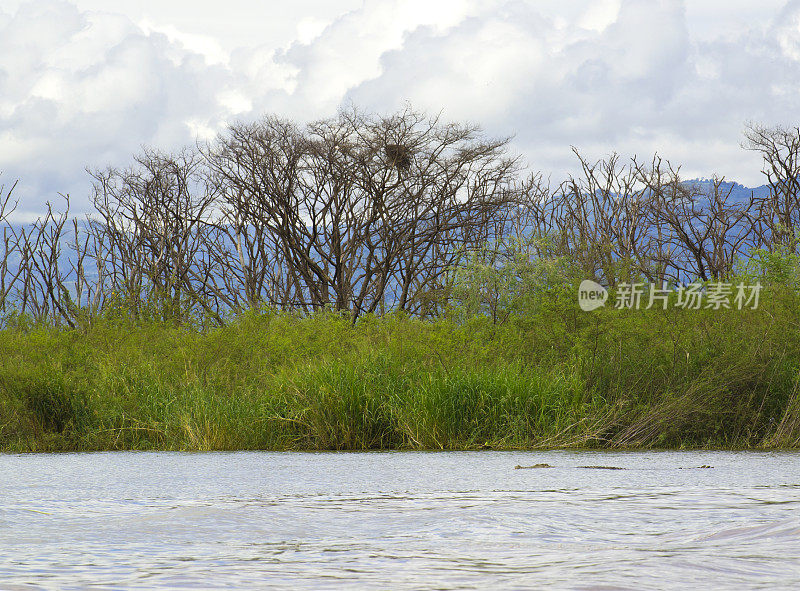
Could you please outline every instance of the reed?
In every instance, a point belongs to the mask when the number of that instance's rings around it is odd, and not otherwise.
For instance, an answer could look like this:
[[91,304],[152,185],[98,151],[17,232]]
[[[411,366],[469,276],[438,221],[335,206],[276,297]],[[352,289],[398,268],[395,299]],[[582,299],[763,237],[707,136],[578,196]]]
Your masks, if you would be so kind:
[[170,323],[106,317],[80,329],[27,326],[0,330],[0,449],[6,452],[139,449],[200,450],[271,449],[438,449],[568,447],[650,448],[740,448],[797,447],[800,442],[800,411],[798,373],[800,366],[800,299],[794,290],[778,282],[765,289],[759,310],[601,310],[588,314],[576,310],[567,289],[543,305],[533,303],[503,323],[456,309],[432,321],[392,314],[365,317],[358,322],[327,311],[307,316],[267,312],[246,312],[221,328],[204,331]]

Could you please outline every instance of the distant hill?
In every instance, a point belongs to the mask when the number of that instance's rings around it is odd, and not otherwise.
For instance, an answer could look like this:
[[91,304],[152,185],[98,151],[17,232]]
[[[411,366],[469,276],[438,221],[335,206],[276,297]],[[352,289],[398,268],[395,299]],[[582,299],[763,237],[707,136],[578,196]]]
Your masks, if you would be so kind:
[[[722,183],[721,187],[726,191],[732,189],[731,196],[736,202],[743,202],[749,199],[752,193],[757,198],[763,198],[769,196],[769,185],[763,185],[751,188],[732,181],[727,181]],[[713,185],[713,179],[692,179],[684,181],[684,185],[689,185],[698,186],[704,188],[711,188]]]

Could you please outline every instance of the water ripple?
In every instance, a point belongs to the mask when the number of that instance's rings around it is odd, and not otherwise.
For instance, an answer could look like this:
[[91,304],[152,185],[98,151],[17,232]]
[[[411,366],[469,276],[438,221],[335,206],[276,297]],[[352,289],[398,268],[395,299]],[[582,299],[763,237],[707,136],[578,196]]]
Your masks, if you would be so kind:
[[[0,589],[173,589],[177,588],[412,589],[556,588],[573,589],[800,588],[800,518],[795,516],[800,484],[800,455],[723,453],[468,452],[452,453],[302,454],[246,453],[205,454],[141,453],[0,456]],[[625,467],[620,471],[580,469],[588,464]],[[514,470],[514,465],[552,465],[548,470]],[[689,470],[699,465],[714,465],[714,470]]]

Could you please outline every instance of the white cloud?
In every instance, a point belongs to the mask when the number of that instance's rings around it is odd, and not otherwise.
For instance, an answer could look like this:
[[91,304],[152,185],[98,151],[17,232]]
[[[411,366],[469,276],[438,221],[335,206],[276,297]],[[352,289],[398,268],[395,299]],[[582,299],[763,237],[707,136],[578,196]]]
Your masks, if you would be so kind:
[[210,64],[204,55],[186,48],[185,43],[155,31],[148,31],[119,16],[99,13],[82,13],[69,3],[45,0],[23,5],[13,18],[6,18],[0,33],[0,77],[3,81],[0,97],[0,168],[7,174],[21,179],[18,195],[23,198],[22,211],[38,208],[45,199],[54,199],[58,191],[73,193],[73,201],[79,208],[86,203],[88,184],[84,168],[124,163],[143,144],[154,144],[169,148],[193,141],[198,121],[220,121],[244,104],[228,88],[231,73],[221,67]]
[[399,0],[381,1],[373,0],[368,2],[359,10],[348,13],[329,26],[309,44],[295,43],[278,59],[294,66],[297,70],[298,89],[301,100],[312,102],[328,111],[335,108],[349,89],[363,81],[379,76],[382,72],[380,57],[388,51],[402,49],[406,34],[421,27],[428,27],[439,34],[456,24],[474,9],[472,0],[443,0],[433,3],[428,0]]
[[[797,123],[796,97],[800,86],[800,0],[781,6],[774,0],[765,0],[758,11],[742,0],[727,5],[750,21],[745,27],[713,0],[682,2],[675,0],[446,0],[368,0],[350,12],[311,11],[312,0],[304,0],[308,15],[283,15],[295,41],[250,43],[234,48],[211,33],[139,12],[117,13],[80,9],[65,0],[22,2],[14,13],[0,11],[0,171],[19,179],[24,209],[32,210],[59,191],[72,192],[75,205],[85,204],[88,184],[83,167],[125,163],[143,143],[169,149],[212,136],[233,118],[254,118],[268,111],[304,120],[329,115],[346,102],[385,112],[410,103],[447,118],[479,122],[493,135],[516,134],[516,145],[535,167],[563,176],[575,166],[568,146],[576,145],[597,158],[611,151],[648,157],[654,150],[682,163],[687,175],[721,173],[747,183],[760,183],[757,160],[738,146],[744,121]],[[202,10],[199,2],[195,22],[212,22]],[[77,0],[81,5],[107,5]]]
[[[160,33],[166,36],[170,43],[178,45],[183,49],[201,56],[211,65],[220,64],[227,64],[230,58],[228,52],[224,50],[221,44],[211,37],[186,33],[171,25],[160,26],[144,18],[139,25],[144,34]],[[174,57],[176,65],[180,60],[180,53],[175,53]]]
[[304,18],[296,25],[297,32],[296,37],[298,42],[302,44],[309,44],[318,37],[319,37],[328,25],[328,21],[315,18]]
[[793,0],[786,5],[776,22],[777,38],[784,54],[794,60],[800,60],[800,0]]
[[591,4],[584,14],[579,18],[578,25],[585,28],[601,32],[607,27],[616,21],[621,7],[621,0],[599,0]]
[[681,163],[686,174],[708,175],[716,172],[750,183],[761,183],[757,162],[739,147],[744,121],[755,119],[770,123],[796,114],[792,99],[800,88],[800,64],[784,56],[772,39],[773,30],[755,31],[732,40],[722,36],[710,41],[696,41],[690,35],[684,3],[673,1],[622,0],[611,23],[589,29],[581,19],[560,28],[554,17],[541,15],[536,4],[513,1],[465,20],[443,37],[422,30],[409,36],[401,50],[384,54],[383,75],[349,90],[348,99],[375,108],[396,106],[407,100],[431,110],[445,109],[447,116],[481,122],[492,132],[516,134],[516,142],[534,166],[555,173],[555,179],[575,168],[569,145],[574,145],[596,158],[613,151],[646,157],[656,151]]

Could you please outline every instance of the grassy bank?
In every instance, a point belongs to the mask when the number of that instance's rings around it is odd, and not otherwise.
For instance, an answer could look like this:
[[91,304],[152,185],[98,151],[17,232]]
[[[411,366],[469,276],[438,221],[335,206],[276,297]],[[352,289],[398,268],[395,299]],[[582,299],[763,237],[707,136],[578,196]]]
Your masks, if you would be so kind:
[[398,316],[365,317],[357,322],[328,313],[305,317],[265,312],[245,312],[223,328],[206,331],[108,314],[77,330],[15,325],[0,331],[0,450],[8,452],[71,450],[156,449],[195,450],[272,449],[432,449],[564,447],[719,447],[730,448],[797,447],[800,443],[800,402],[798,398],[800,359],[800,297],[785,280],[765,286],[758,310],[618,310],[606,308],[585,314],[577,308],[571,285],[549,288],[498,323],[463,306],[432,322]]

